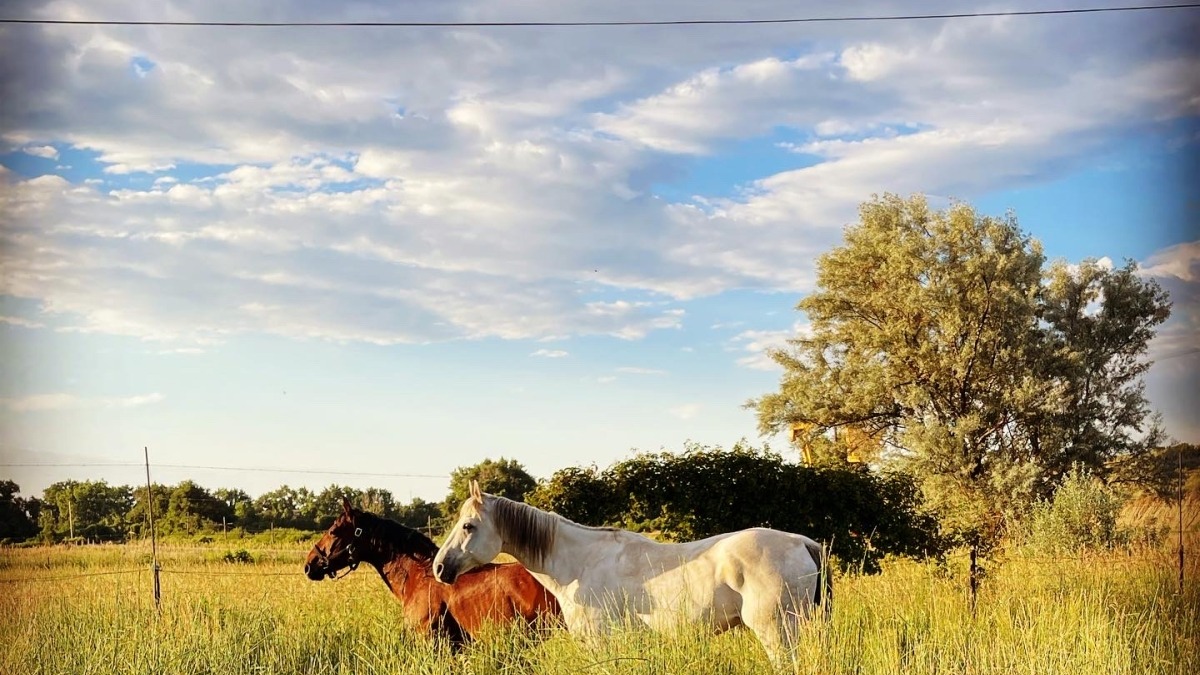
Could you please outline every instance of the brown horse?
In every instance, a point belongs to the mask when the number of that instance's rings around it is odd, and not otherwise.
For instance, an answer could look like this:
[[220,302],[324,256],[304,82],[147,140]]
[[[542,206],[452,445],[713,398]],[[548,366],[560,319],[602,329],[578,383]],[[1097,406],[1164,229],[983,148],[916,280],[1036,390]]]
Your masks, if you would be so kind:
[[475,636],[488,623],[500,623],[521,620],[532,625],[542,616],[556,617],[561,615],[557,600],[519,564],[488,564],[462,576],[452,585],[438,583],[430,570],[438,546],[420,532],[388,519],[354,508],[343,498],[343,511],[309,553],[303,571],[313,582],[335,577],[342,569],[355,570],[360,562],[374,566],[392,593],[403,604],[405,621],[422,634],[447,637],[455,648]]

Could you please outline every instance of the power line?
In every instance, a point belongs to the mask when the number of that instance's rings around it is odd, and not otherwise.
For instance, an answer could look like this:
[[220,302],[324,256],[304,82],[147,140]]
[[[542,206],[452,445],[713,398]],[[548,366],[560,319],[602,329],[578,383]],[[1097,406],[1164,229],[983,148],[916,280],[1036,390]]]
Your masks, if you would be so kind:
[[[173,464],[154,464],[154,468],[162,468],[272,473],[291,473],[325,475],[362,476],[374,477],[447,479],[449,474],[425,474],[391,473],[332,470],[278,468],[270,467],[243,467]],[[141,463],[113,462],[111,463],[0,463],[0,467],[41,468],[99,468],[142,467]]]
[[19,583],[45,581],[56,581],[69,580],[88,577],[113,575],[137,573],[145,572],[146,570],[138,568],[139,569],[123,569],[108,571],[91,572],[69,575],[44,576],[6,579],[0,579],[0,583]]
[[1006,11],[895,15],[872,15],[752,19],[625,20],[601,21],[313,21],[309,22],[287,21],[185,21],[0,18],[0,24],[35,25],[125,26],[183,27],[369,27],[438,28],[569,27],[602,27],[748,25],[935,20],[974,18],[1067,15],[1200,8],[1200,3],[1127,6]]

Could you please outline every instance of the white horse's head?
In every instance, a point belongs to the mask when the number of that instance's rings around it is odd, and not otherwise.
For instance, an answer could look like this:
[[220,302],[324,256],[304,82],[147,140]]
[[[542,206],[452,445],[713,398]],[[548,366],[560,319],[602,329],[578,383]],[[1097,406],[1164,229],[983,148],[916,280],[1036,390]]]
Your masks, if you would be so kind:
[[436,580],[445,583],[452,583],[463,573],[491,561],[502,551],[503,539],[487,511],[487,504],[477,482],[473,480],[470,485],[470,495],[461,507],[459,517],[434,559],[433,570]]

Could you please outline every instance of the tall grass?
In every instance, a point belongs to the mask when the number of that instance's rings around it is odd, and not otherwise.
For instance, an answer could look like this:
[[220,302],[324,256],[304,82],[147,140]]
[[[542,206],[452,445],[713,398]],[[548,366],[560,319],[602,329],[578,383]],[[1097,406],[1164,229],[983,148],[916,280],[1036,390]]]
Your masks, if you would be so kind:
[[[162,614],[153,608],[147,547],[131,546],[0,550],[0,673],[257,673],[544,673],[570,675],[597,673],[762,673],[769,667],[754,637],[742,630],[715,637],[696,625],[665,635],[618,627],[610,637],[584,643],[556,627],[537,634],[499,628],[458,655],[400,628],[400,609],[372,569],[364,568],[336,582],[310,582],[299,573],[304,549],[250,550],[255,564],[224,564],[214,549],[169,547],[162,551]],[[1199,673],[1200,599],[1194,561],[1188,572],[1191,581],[1181,597],[1176,590],[1176,572],[1169,555],[1106,554],[1076,561],[1018,556],[990,561],[974,615],[966,592],[965,561],[953,557],[948,564],[891,562],[879,576],[837,578],[833,619],[805,626],[794,669],[799,673]]]

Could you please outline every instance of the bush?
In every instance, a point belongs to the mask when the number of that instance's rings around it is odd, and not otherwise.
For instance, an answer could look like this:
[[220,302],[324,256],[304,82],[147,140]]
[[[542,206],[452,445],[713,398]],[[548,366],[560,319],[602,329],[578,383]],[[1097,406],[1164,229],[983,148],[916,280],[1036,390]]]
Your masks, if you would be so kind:
[[241,549],[236,552],[227,552],[222,559],[224,562],[234,564],[250,564],[254,563],[253,557],[246,549]]
[[562,469],[528,496],[527,502],[589,525],[612,525],[635,531],[659,533],[664,540],[687,541],[750,527],[763,526],[803,534],[832,545],[833,556],[846,568],[870,572],[879,571],[879,562],[887,553],[918,557],[942,553],[945,543],[938,537],[936,520],[922,510],[917,484],[906,474],[878,474],[860,466],[812,467],[785,462],[778,454],[740,444],[729,450],[689,444],[682,454],[658,453],[637,455],[599,472],[595,467]]
[[1036,504],[1031,513],[1028,536],[1029,542],[1033,547],[1050,552],[1068,552],[1105,549],[1129,542],[1130,534],[1118,527],[1117,522],[1123,501],[1114,491],[1084,468],[1077,465],[1064,478],[1051,500],[1043,500]]

